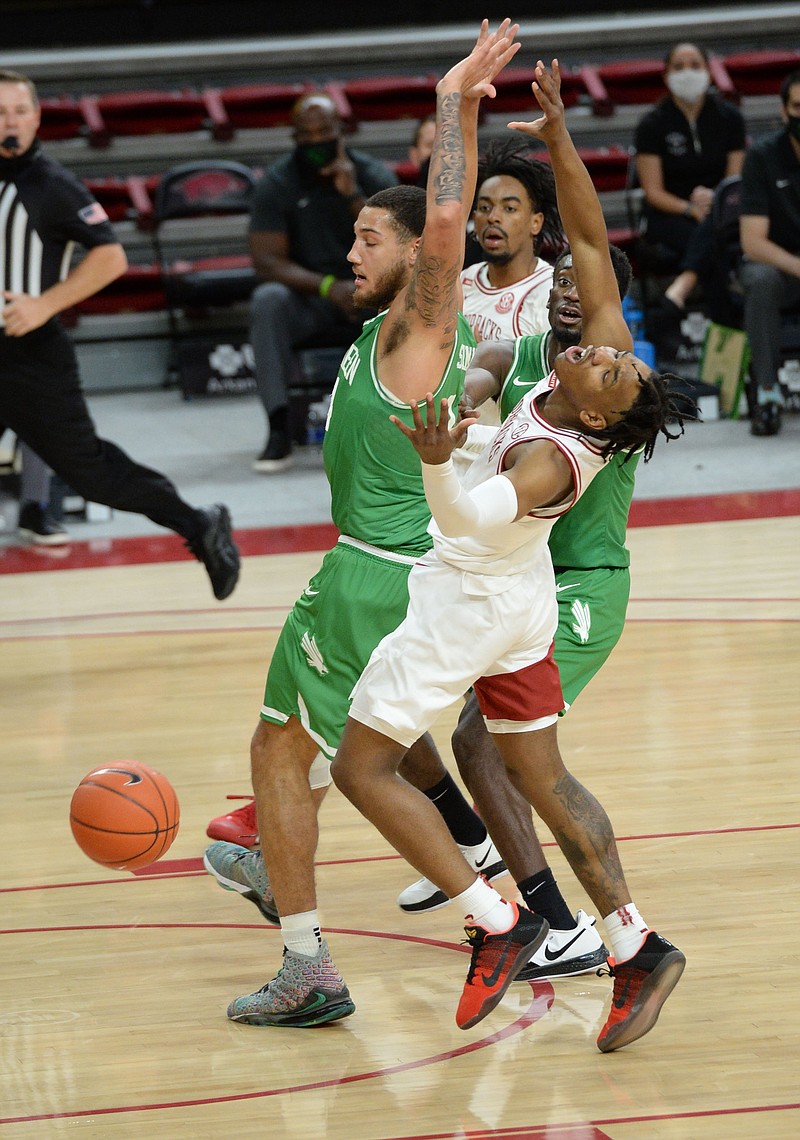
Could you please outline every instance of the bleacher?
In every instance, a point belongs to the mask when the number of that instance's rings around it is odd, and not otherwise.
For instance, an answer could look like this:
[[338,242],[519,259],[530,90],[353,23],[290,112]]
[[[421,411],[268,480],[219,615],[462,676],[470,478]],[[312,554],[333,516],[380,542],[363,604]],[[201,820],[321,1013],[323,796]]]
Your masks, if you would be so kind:
[[[256,81],[256,47],[221,43],[214,58],[187,44],[183,52],[151,50],[148,64],[139,48],[130,51],[127,69],[120,68],[120,48],[96,54],[96,65],[82,77],[75,72],[80,52],[43,55],[12,53],[6,65],[22,69],[38,82],[42,96],[42,136],[51,154],[81,176],[114,221],[131,263],[126,276],[77,308],[76,340],[97,346],[106,340],[165,338],[165,286],[153,245],[153,201],[161,175],[179,161],[229,158],[259,170],[291,147],[290,114],[295,99],[312,85],[326,88],[337,103],[352,145],[369,151],[393,165],[402,181],[416,180],[406,154],[416,120],[432,110],[442,57],[453,58],[460,29],[427,29],[423,44],[416,40],[414,66],[403,67],[413,35],[373,33],[374,51],[362,51],[346,74],[352,46],[327,37],[327,57],[304,64],[315,53],[313,36],[293,39],[296,70],[288,71],[280,43],[271,43],[270,57],[258,59],[260,81]],[[612,238],[632,251],[634,240],[625,196],[633,128],[647,106],[661,96],[662,48],[683,38],[701,42],[712,31],[698,13],[680,13],[680,22],[640,20],[623,22],[632,43],[620,34],[618,54],[611,52],[607,35],[600,54],[587,48],[590,32],[572,27],[572,46],[563,53],[563,94],[570,128],[600,194]],[[783,76],[800,65],[800,50],[786,49],[782,11],[771,18],[780,45],[743,50],[753,33],[736,15],[726,24],[718,22],[716,41],[733,49],[712,54],[712,73],[718,91],[741,106],[752,137],[772,128],[778,122],[778,89]],[[210,217],[201,225],[170,222],[170,246],[187,262],[233,257],[246,264],[246,213],[236,216]],[[532,68],[513,67],[498,77],[496,101],[486,105],[480,128],[481,146],[505,133],[508,119],[536,114],[531,91]],[[215,327],[245,327],[247,312],[214,312]],[[104,60],[117,62],[117,89],[109,91]],[[759,13],[761,43],[770,35],[770,11]],[[208,324],[208,314],[188,314],[185,328]],[[552,32],[566,38],[568,21],[554,22]],[[186,75],[209,76],[207,80],[185,83]],[[179,63],[182,81],[175,85],[173,75]],[[606,16],[601,22],[607,32],[614,19]],[[95,85],[84,80],[87,73],[99,77]],[[538,26],[535,38],[547,40]]]

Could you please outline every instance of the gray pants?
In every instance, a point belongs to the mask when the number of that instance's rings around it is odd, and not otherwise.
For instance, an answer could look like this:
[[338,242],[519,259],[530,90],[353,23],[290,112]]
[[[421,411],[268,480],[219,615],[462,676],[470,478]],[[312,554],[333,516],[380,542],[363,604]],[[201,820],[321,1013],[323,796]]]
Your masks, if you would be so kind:
[[800,308],[800,280],[766,264],[745,261],[740,270],[740,278],[745,291],[744,325],[751,351],[750,373],[755,385],[760,388],[771,388],[777,384],[780,363],[781,329],[781,314]]
[[299,294],[279,283],[269,282],[258,287],[253,294],[251,309],[251,342],[254,355],[257,390],[268,416],[288,404],[288,390],[298,367],[296,350],[311,343],[316,346],[347,346],[361,333],[362,321],[348,322],[339,310],[324,298]]

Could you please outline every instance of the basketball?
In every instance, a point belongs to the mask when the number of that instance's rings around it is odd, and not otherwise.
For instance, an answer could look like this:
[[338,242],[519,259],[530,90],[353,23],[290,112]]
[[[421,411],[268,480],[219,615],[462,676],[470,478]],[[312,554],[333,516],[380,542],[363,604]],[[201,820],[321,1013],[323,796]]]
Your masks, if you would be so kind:
[[131,870],[151,864],[164,855],[171,845],[178,831],[180,815],[176,793],[165,776],[144,764],[124,759],[93,769],[81,780],[72,797],[70,809],[70,823],[75,840],[88,857],[101,865],[118,870]]

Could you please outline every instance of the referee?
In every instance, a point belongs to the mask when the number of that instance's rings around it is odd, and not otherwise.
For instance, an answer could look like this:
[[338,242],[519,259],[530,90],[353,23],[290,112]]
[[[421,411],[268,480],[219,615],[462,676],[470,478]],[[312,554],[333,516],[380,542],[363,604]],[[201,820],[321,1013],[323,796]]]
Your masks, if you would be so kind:
[[[56,315],[102,289],[126,270],[127,259],[101,206],[69,171],[43,153],[37,135],[41,114],[35,86],[26,76],[10,71],[0,71],[0,345],[0,424],[11,429],[83,498],[117,509],[139,513],[184,537],[188,549],[205,565],[217,600],[230,596],[239,577],[239,553],[232,537],[229,511],[221,504],[196,509],[182,500],[173,484],[161,473],[138,464],[113,443],[99,438],[82,394],[74,348]],[[80,263],[70,271],[71,253],[76,242],[87,251]]]

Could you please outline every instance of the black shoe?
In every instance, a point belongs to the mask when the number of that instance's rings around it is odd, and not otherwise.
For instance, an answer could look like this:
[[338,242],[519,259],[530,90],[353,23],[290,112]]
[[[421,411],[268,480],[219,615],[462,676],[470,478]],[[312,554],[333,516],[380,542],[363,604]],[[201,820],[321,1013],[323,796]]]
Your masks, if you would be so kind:
[[18,533],[37,545],[55,546],[68,544],[71,540],[69,533],[60,523],[55,520],[48,509],[35,502],[30,502],[23,505],[20,510],[18,524]]
[[753,436],[770,436],[775,435],[780,431],[782,422],[782,414],[781,405],[773,400],[762,403],[756,404],[752,410],[750,431]]
[[231,527],[231,519],[228,509],[221,503],[201,510],[207,521],[205,528],[197,538],[186,541],[186,546],[196,558],[204,564],[208,573],[216,600],[224,600],[232,593],[238,581],[240,569],[240,558],[238,549],[233,539]]
[[282,431],[276,430],[270,432],[269,440],[264,451],[252,464],[253,471],[264,473],[274,473],[284,470],[292,465],[293,461],[292,452],[292,443],[289,434]]

